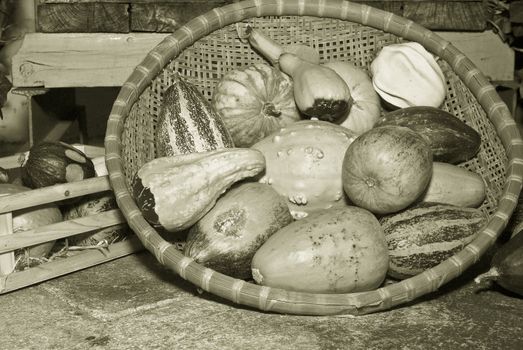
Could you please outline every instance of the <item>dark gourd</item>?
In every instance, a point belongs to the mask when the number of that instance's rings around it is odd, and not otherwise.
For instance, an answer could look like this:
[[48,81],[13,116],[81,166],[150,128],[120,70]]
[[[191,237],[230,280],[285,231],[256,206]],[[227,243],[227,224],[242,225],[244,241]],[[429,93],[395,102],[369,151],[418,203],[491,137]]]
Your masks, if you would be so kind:
[[135,175],[131,184],[133,196],[145,219],[154,225],[158,225],[168,231],[173,232],[183,231],[195,223],[212,208],[219,196],[224,192],[234,183],[245,178],[254,176],[263,170],[265,166],[265,160],[262,153],[256,150],[245,148],[226,148],[218,150],[179,155],[171,157],[164,157],[153,159],[142,166]]
[[499,285],[505,289],[521,296],[523,296],[523,233],[519,232],[499,248],[495,253],[491,262],[491,269],[487,272],[476,277],[475,282],[477,283],[481,283],[485,281],[494,281]]
[[419,133],[428,141],[432,148],[434,161],[445,162],[455,164],[468,160],[475,156],[479,150],[481,142],[481,138],[478,132],[450,113],[438,108],[426,106],[416,106],[403,108],[384,114],[377,122],[375,127],[390,125],[394,125],[407,127]]
[[21,170],[21,178],[24,185],[34,189],[53,185],[63,183],[79,181],[96,176],[94,166],[91,160],[81,151],[70,145],[63,142],[44,142],[35,145],[30,149],[28,157]]
[[210,104],[196,87],[176,73],[171,84],[164,93],[156,131],[155,140],[156,157],[173,156],[173,155],[207,151],[216,149],[233,147],[233,141],[220,117],[212,108]]
[[184,254],[192,258],[197,262],[232,277],[244,279],[251,278],[251,261],[254,254],[261,245],[273,234],[279,229],[291,223],[293,219],[283,196],[279,195],[270,185],[253,182],[245,182],[235,185],[220,197],[213,208],[190,229],[184,249]]
[[481,228],[487,221],[487,216],[478,208],[464,208],[450,205],[435,203],[423,203],[416,206],[411,207],[401,212],[380,218],[380,222],[385,232],[390,257],[389,276],[399,279],[407,278],[420,273],[427,269],[435,266],[459,251],[474,239]]
[[321,65],[313,64],[301,59],[295,55],[290,53],[283,53],[279,59],[279,65],[282,71],[288,74],[292,77],[294,85],[294,97],[299,110],[304,114],[309,117],[332,122],[340,120],[346,113],[351,108],[352,100],[349,88],[345,81],[332,69]]

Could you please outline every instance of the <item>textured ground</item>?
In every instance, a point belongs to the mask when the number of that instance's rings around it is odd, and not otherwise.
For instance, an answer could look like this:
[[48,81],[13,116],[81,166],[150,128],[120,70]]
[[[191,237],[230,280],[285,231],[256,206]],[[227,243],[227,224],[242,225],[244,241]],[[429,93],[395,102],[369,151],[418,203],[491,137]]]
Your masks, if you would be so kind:
[[[523,349],[523,300],[502,292],[498,289],[478,291],[470,276],[464,275],[438,292],[413,304],[381,313],[356,317],[312,317],[271,314],[244,308],[221,300],[209,294],[198,294],[195,287],[159,265],[147,251],[31,287],[0,296],[0,349],[252,349],[426,349]],[[473,276],[481,266],[469,272]]]

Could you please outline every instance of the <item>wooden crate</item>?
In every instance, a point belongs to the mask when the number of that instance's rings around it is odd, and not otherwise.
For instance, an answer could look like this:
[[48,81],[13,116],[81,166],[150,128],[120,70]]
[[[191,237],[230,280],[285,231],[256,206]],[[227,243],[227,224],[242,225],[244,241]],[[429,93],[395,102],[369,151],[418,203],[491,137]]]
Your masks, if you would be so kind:
[[[0,294],[2,294],[112,260],[142,250],[143,246],[130,230],[126,239],[106,246],[92,247],[69,247],[65,244],[60,253],[40,261],[24,269],[15,269],[15,251],[19,249],[50,241],[65,242],[68,237],[89,232],[94,233],[98,230],[127,222],[119,209],[112,210],[71,220],[64,221],[13,234],[13,213],[20,210],[27,209],[43,204],[52,203],[96,193],[111,191],[107,175],[103,175],[73,183],[61,184],[4,196],[0,196]],[[15,174],[20,167],[20,159],[27,154],[21,153],[8,157],[0,158],[0,166]],[[95,162],[103,161],[104,149],[100,147],[81,145],[74,145]]]

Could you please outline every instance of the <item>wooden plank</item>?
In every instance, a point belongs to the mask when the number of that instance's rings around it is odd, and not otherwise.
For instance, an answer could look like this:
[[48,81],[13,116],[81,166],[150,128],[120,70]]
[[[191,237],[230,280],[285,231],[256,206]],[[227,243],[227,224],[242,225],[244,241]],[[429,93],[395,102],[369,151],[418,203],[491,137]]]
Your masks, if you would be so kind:
[[5,276],[0,276],[0,294],[2,294],[48,280],[113,260],[128,255],[144,250],[143,246],[136,236],[131,239],[112,244],[106,249],[86,250],[62,259],[58,259],[35,266],[22,271],[17,271]]
[[[10,274],[14,269],[15,265],[14,252],[8,252],[0,254],[0,279],[4,275]],[[8,212],[9,213],[0,214],[0,238],[9,236],[13,235],[12,213]],[[1,282],[0,280],[0,290],[1,288]]]
[[206,13],[214,8],[223,6],[235,2],[231,0],[219,0],[204,2],[187,1],[183,1],[154,3],[136,3],[131,6],[130,13],[130,30],[134,32],[172,32],[196,16]]
[[12,74],[14,87],[32,87],[43,86],[48,88],[69,87],[121,86],[125,81],[134,67],[140,63],[148,52],[164,38],[166,34],[133,33],[129,34],[105,33],[95,34],[79,33],[55,34],[31,33],[25,36],[20,49],[13,58],[13,65]]
[[28,191],[7,195],[0,198],[0,214],[11,212],[21,209],[29,208],[38,205],[83,196],[89,194],[107,191],[111,189],[108,176],[101,176],[83,180],[78,182],[61,184],[39,188]]
[[482,31],[486,29],[487,19],[486,5],[482,2],[441,2],[435,1],[425,2],[417,1],[419,2],[405,1],[403,8],[403,16],[409,19],[432,30],[470,31]]
[[515,53],[513,49],[507,44],[501,41],[498,35],[490,30],[482,32],[472,32],[468,33],[454,32],[437,32],[437,34],[450,42],[461,51],[476,65],[478,69],[492,81],[510,81],[514,79]]
[[0,236],[0,254],[35,245],[51,241],[62,239],[76,235],[91,232],[113,226],[126,223],[125,218],[119,209],[116,209],[99,213],[43,226],[33,229],[20,232],[15,235]]
[[[145,55],[168,34],[158,33],[108,34],[51,34],[33,33],[27,35],[20,50],[13,58],[13,86],[18,87],[43,86],[48,87],[72,87],[121,86],[127,79],[136,65],[140,63]],[[491,31],[462,33],[435,31],[442,36],[448,38],[488,76],[493,80],[508,80],[507,75],[514,69],[514,52],[500,40],[498,36]]]
[[125,3],[78,3],[73,3],[40,4],[37,6],[36,29],[39,32],[51,32],[55,33],[68,32],[129,32],[129,5]]

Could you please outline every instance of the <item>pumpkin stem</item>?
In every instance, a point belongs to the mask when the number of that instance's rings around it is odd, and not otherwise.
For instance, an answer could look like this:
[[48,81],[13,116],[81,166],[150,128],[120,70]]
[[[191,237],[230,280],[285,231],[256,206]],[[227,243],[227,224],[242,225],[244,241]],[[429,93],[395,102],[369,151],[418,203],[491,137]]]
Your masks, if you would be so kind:
[[484,273],[477,276],[474,280],[476,284],[480,284],[486,281],[490,281],[495,280],[500,276],[500,274],[497,268],[493,267],[488,271]]
[[274,117],[278,117],[281,116],[282,112],[280,110],[276,109],[276,107],[273,103],[267,102],[269,103],[265,103],[262,110],[264,114],[270,116]]

